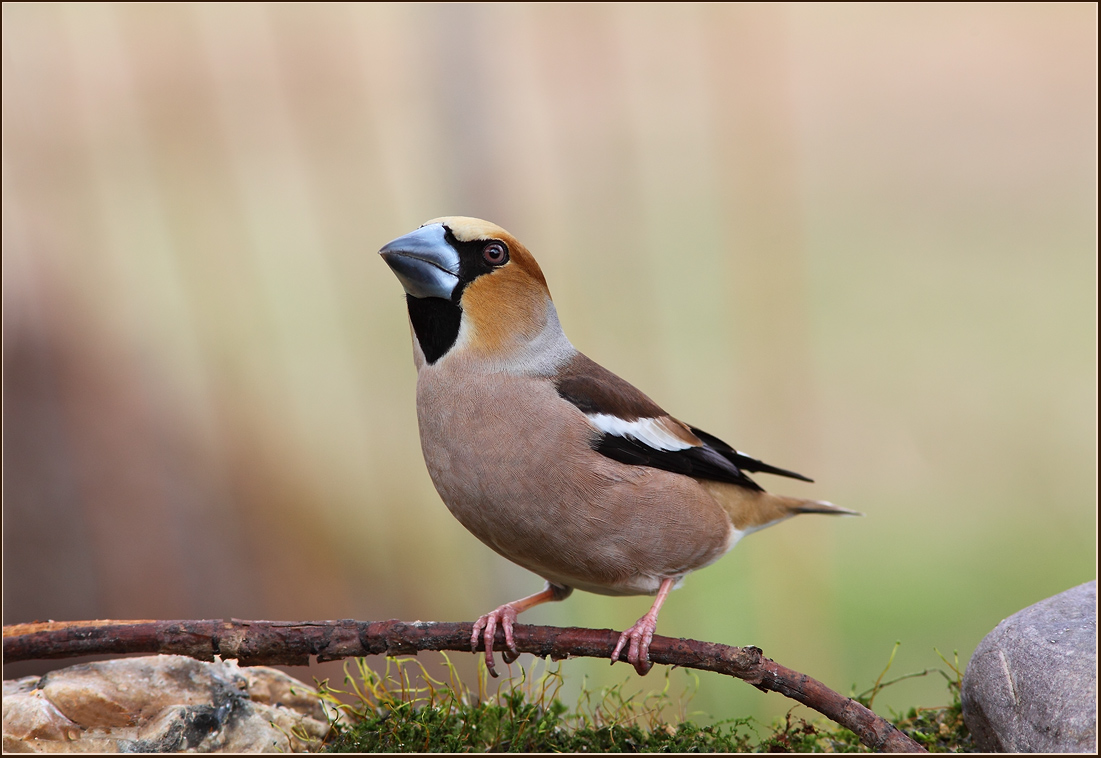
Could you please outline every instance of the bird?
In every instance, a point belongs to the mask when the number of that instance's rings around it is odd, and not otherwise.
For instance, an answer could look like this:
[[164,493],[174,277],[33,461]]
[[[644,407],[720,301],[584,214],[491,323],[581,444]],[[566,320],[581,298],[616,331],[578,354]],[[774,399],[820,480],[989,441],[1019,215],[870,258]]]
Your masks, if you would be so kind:
[[770,474],[811,482],[806,476],[765,463],[668,414],[642,391],[578,351],[565,336],[544,275],[531,252],[512,235],[492,222],[455,215],[434,219],[383,246],[379,252],[404,289],[417,376],[416,405],[423,459],[439,496],[460,523],[491,550],[546,580],[542,591],[503,605],[477,619],[470,642],[475,653],[481,641],[488,671],[495,677],[494,638],[498,627],[503,629],[505,663],[517,659],[514,628],[517,614],[546,602],[564,600],[575,589],[611,596],[654,595],[651,609],[619,637],[611,656],[613,665],[623,653],[641,676],[650,671],[649,649],[663,602],[689,573],[714,563],[744,536],[800,514],[863,515],[827,502],[769,494],[747,474]]

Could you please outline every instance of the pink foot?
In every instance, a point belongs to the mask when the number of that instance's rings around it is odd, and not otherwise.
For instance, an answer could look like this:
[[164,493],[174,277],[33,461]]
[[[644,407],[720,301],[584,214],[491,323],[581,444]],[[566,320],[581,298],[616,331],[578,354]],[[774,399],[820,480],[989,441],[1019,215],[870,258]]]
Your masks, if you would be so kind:
[[634,667],[640,676],[646,675],[652,667],[648,654],[650,645],[656,626],[656,614],[652,615],[648,613],[637,621],[632,627],[621,634],[611,657],[613,663],[617,661],[622,650],[628,642],[627,659]]
[[571,588],[552,584],[548,581],[542,591],[499,607],[493,611],[480,617],[474,624],[471,640],[472,651],[477,652],[480,634],[482,637],[487,669],[494,678],[498,676],[494,666],[493,647],[496,629],[498,624],[503,628],[507,649],[501,653],[507,665],[516,660],[519,654],[514,638],[513,626],[518,613],[545,602],[562,600],[572,592]]
[[519,653],[516,648],[513,631],[513,627],[518,612],[513,604],[505,604],[491,612],[478,618],[474,624],[471,640],[471,645],[474,652],[478,651],[479,636],[481,636],[484,648],[486,666],[491,676],[497,677],[494,659],[493,648],[496,629],[499,624],[504,631],[506,650],[501,653],[507,665],[518,658]]
[[630,628],[622,633],[611,656],[612,664],[616,662],[625,645],[629,642],[627,660],[633,665],[640,676],[646,675],[652,667],[649,657],[649,647],[655,632],[658,614],[668,594],[675,584],[675,576],[662,580],[651,609]]

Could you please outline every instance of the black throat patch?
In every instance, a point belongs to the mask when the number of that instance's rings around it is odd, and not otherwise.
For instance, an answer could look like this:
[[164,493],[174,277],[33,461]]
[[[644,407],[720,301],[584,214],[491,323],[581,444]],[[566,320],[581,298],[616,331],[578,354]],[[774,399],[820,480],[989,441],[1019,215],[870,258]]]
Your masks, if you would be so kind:
[[428,364],[432,364],[449,351],[457,339],[461,322],[462,311],[459,305],[450,301],[438,298],[417,298],[407,294],[406,298],[409,316],[415,335]]

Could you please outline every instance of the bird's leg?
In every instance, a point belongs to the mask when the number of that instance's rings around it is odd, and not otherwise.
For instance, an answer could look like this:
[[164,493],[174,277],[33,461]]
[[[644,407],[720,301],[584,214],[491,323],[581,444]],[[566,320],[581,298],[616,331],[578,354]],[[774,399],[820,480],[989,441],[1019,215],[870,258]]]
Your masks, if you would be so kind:
[[646,675],[652,666],[649,660],[648,654],[649,646],[656,628],[657,617],[661,607],[675,582],[674,578],[667,578],[663,580],[650,610],[631,627],[620,635],[618,642],[611,656],[613,665],[618,659],[620,653],[629,640],[627,659],[635,668],[639,675]]
[[503,628],[507,649],[501,653],[506,663],[511,663],[520,654],[516,648],[513,632],[513,626],[518,614],[532,607],[546,602],[563,600],[572,592],[572,588],[559,586],[547,582],[543,590],[527,597],[503,605],[491,612],[480,617],[474,624],[471,640],[472,650],[477,653],[479,637],[483,638],[486,666],[493,678],[498,676],[494,666],[493,647],[495,632],[498,624]]

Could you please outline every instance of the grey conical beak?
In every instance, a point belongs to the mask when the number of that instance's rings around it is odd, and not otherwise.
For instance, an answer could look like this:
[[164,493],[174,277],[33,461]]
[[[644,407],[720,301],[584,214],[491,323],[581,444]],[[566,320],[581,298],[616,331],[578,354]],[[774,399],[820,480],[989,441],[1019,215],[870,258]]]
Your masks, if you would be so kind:
[[383,247],[379,253],[395,274],[408,294],[418,298],[435,298],[450,299],[458,283],[460,262],[457,251],[446,241],[444,225],[437,223],[424,226],[411,233],[395,239]]

